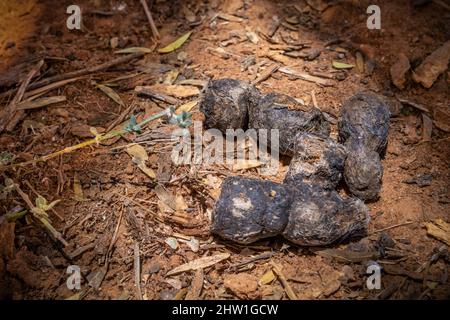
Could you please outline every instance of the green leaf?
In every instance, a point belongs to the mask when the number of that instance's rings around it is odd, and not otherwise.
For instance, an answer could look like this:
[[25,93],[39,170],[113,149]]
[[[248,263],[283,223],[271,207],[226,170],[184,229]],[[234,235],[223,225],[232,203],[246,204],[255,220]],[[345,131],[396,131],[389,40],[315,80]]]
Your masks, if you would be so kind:
[[332,66],[336,69],[349,69],[354,67],[354,65],[349,64],[337,61],[333,61],[332,64]]
[[173,51],[177,49],[183,45],[190,36],[192,32],[193,31],[190,31],[179,38],[165,47],[163,48],[158,49],[158,52],[161,53],[168,53]]

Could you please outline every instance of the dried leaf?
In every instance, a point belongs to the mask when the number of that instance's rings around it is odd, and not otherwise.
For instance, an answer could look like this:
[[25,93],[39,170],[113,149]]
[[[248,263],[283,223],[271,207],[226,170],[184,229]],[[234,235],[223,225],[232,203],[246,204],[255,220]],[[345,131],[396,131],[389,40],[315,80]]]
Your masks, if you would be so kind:
[[252,31],[248,31],[250,32],[246,32],[246,35],[250,42],[254,43],[252,44],[257,44],[259,41],[259,39],[256,33]]
[[195,100],[188,102],[178,107],[175,113],[176,114],[178,115],[182,113],[183,112],[188,112],[192,110],[198,103],[198,100]]
[[188,293],[188,289],[187,288],[184,288],[180,289],[174,297],[173,300],[183,300],[183,299],[186,295]]
[[173,69],[166,73],[163,83],[167,85],[172,85],[175,81],[177,78],[179,74],[179,71],[175,69]]
[[17,109],[20,110],[35,109],[47,106],[47,105],[54,104],[66,101],[66,96],[53,96],[51,97],[47,97],[30,101],[24,101],[18,104],[17,105]]
[[182,11],[186,20],[191,23],[195,22],[196,20],[196,15],[186,6],[188,5],[184,5],[182,8]]
[[140,145],[136,144],[129,146],[126,150],[126,152],[132,157],[132,161],[136,164],[137,164],[138,168],[151,178],[153,179],[157,178],[155,173],[152,169],[147,167],[145,163],[148,159],[148,157],[147,153],[143,147]]
[[179,98],[186,98],[194,96],[199,95],[200,92],[198,88],[193,86],[185,85],[174,85],[160,84],[156,84],[151,86],[146,87],[153,91],[167,95],[172,96]]
[[168,237],[165,241],[165,242],[171,249],[176,250],[178,247],[178,243],[177,239],[176,239],[172,237]]
[[332,64],[332,66],[336,69],[349,69],[354,67],[354,65],[349,64],[337,61],[333,61]]
[[449,246],[450,246],[450,224],[446,223],[444,220],[440,219],[436,219],[433,223],[426,223],[425,225],[427,229],[427,234],[445,243]]
[[335,47],[335,51],[339,53],[348,53],[348,50],[346,49],[341,47],[337,47],[336,49]]
[[124,106],[124,104],[122,100],[118,94],[111,88],[107,86],[100,84],[98,84],[97,87],[102,91],[110,98],[119,105]]
[[222,253],[213,256],[203,257],[189,262],[175,268],[169,271],[166,275],[166,276],[170,276],[176,274],[188,271],[201,269],[212,266],[213,265],[230,257],[230,253]]
[[178,81],[177,84],[182,85],[189,85],[196,86],[202,88],[206,85],[207,81],[206,80],[192,79],[186,79],[184,80]]
[[119,54],[136,53],[149,53],[153,52],[154,49],[153,48],[139,47],[129,47],[131,48],[127,48],[116,51],[113,53]]
[[144,162],[148,160],[148,156],[146,151],[142,146],[138,144],[133,144],[135,145],[128,146],[126,150],[126,151],[129,155],[133,157],[133,161],[135,158],[137,162]]
[[[177,208],[175,202],[175,196],[160,185],[157,185],[154,189],[155,192],[158,198],[166,207],[170,209],[169,211],[176,211]],[[166,210],[161,210],[164,211],[168,211]]]
[[185,201],[183,196],[181,194],[177,194],[175,198],[175,205],[176,211],[184,211],[184,210],[188,209],[188,207]]
[[321,0],[305,0],[308,5],[312,8],[316,10],[321,12],[325,10],[330,5],[327,1]]
[[76,201],[80,201],[80,202],[85,200],[83,194],[83,190],[79,179],[77,174],[75,174],[74,177],[73,187],[74,193],[74,198]]
[[259,285],[265,285],[270,283],[274,281],[276,277],[272,270],[270,270],[264,274],[260,279],[259,281]]
[[240,170],[244,170],[261,166],[263,163],[258,160],[244,160],[240,161],[237,161],[233,166],[232,170],[235,172]]
[[426,114],[422,113],[422,124],[423,122],[422,131],[422,140],[425,141],[431,141],[432,132],[433,126],[433,122]]
[[204,275],[204,274],[202,269],[198,269],[196,272],[191,284],[190,288],[185,298],[185,300],[198,300],[200,296],[203,287]]
[[289,23],[295,25],[300,23],[300,20],[298,15],[295,15],[287,17],[284,19]]
[[179,38],[165,47],[163,48],[158,49],[158,52],[161,53],[169,53],[177,49],[183,45],[191,35],[192,31],[190,31]]
[[217,17],[224,20],[232,22],[241,22],[245,20],[241,18],[230,14],[224,13],[219,13]]
[[364,58],[361,52],[357,51],[356,54],[356,66],[359,73],[364,73]]
[[88,281],[89,285],[95,289],[99,289],[104,279],[108,269],[108,265],[106,263],[105,265],[99,268],[98,270],[94,271],[87,276]]
[[346,250],[332,249],[324,249],[326,250],[321,250],[316,253],[319,255],[325,257],[331,257],[344,262],[350,262],[357,263],[374,259],[378,258],[378,253],[374,251],[372,252],[359,252]]
[[186,241],[186,243],[193,252],[198,252],[199,248],[199,241],[193,237],[190,237],[192,238],[188,241]]

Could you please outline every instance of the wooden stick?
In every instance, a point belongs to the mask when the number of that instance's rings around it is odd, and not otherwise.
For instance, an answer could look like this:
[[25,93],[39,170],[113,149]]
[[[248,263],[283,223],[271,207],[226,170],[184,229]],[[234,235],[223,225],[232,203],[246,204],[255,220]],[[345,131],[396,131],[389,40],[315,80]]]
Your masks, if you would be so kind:
[[8,131],[12,131],[21,118],[25,113],[25,111],[17,109],[17,106],[22,99],[29,84],[31,80],[35,75],[40,70],[44,63],[41,59],[29,72],[19,88],[15,96],[9,105],[5,108],[4,108],[0,114],[0,133],[6,129]]
[[179,104],[180,102],[179,100],[173,97],[157,92],[153,90],[148,86],[136,86],[134,91],[138,94],[143,95],[162,101],[170,104],[175,105]]
[[[27,89],[34,89],[42,87],[59,81],[73,78],[77,78],[78,81],[78,77],[87,75],[96,72],[104,70],[116,65],[124,63],[143,56],[145,53],[139,52],[123,56],[106,62],[99,65],[78,70],[50,77],[29,85]],[[1,94],[0,97],[1,99],[11,93],[11,90]]]
[[136,287],[138,300],[143,300],[143,299],[140,282],[141,277],[140,276],[141,271],[140,264],[140,258],[139,245],[137,241],[134,244],[134,261],[135,281],[135,285]]
[[252,85],[255,85],[267,79],[275,72],[279,69],[279,65],[275,64],[273,64],[273,65],[269,67],[256,79],[252,82]]
[[53,96],[51,97],[47,97],[35,100],[36,101],[24,101],[18,104],[17,107],[18,110],[23,110],[36,109],[44,107],[51,104],[54,104],[66,101],[66,96]]
[[150,11],[147,4],[146,0],[140,0],[141,4],[143,7],[148,20],[151,28],[152,32],[156,39],[159,39],[160,37],[159,33],[156,27]]
[[286,278],[282,272],[280,266],[274,262],[272,262],[273,270],[274,274],[275,273],[282,284],[286,292],[286,293],[291,300],[298,300],[298,298],[293,290],[289,284]]
[[81,76],[104,70],[116,65],[124,63],[143,56],[144,53],[139,52],[120,57],[106,62],[99,65],[71,72],[47,78],[35,83],[35,84],[30,85],[30,89],[37,88],[58,81],[67,79]]
[[381,229],[373,231],[372,234],[373,234],[385,231],[391,229],[402,226],[404,226],[415,223],[414,220],[413,222],[409,222],[397,224]]

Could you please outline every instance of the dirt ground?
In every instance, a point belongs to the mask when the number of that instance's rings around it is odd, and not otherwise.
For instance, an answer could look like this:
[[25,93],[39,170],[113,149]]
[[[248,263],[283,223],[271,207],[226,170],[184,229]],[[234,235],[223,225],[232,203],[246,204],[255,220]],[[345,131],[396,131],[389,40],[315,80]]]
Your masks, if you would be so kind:
[[[390,69],[401,53],[406,54],[413,70],[430,54],[450,39],[450,11],[437,3],[414,6],[411,1],[306,1],[279,1],[259,0],[149,1],[151,12],[161,37],[156,44],[140,1],[105,0],[77,1],[82,10],[82,30],[68,30],[66,8],[75,1],[0,0],[0,110],[10,104],[20,84],[41,59],[45,62],[32,78],[24,97],[42,79],[97,65],[124,56],[114,51],[131,47],[146,47],[154,50],[127,62],[84,75],[75,81],[44,92],[41,97],[65,96],[65,101],[25,111],[14,129],[0,132],[0,164],[20,163],[63,149],[93,137],[91,126],[100,133],[108,131],[136,115],[138,121],[167,107],[169,103],[136,95],[135,87],[163,82],[171,84],[190,83],[192,90],[202,82],[187,82],[228,77],[252,82],[274,65],[290,67],[329,82],[327,86],[275,71],[255,85],[263,92],[281,92],[303,100],[305,104],[315,104],[333,120],[332,136],[336,138],[336,120],[343,102],[359,90],[371,90],[385,96],[392,108],[388,148],[383,160],[384,174],[380,199],[369,205],[371,219],[366,237],[326,248],[298,247],[278,237],[246,246],[230,243],[211,236],[209,229],[212,209],[223,179],[231,174],[281,181],[289,163],[287,158],[277,177],[261,177],[256,168],[235,171],[229,166],[175,166],[170,159],[173,143],[169,138],[174,126],[159,120],[153,121],[139,134],[131,133],[32,165],[2,170],[0,176],[0,298],[8,299],[289,299],[289,287],[298,299],[448,299],[450,295],[448,242],[449,230],[440,238],[429,229],[449,222],[450,198],[450,111],[449,96],[450,74],[447,69],[429,89],[412,81],[409,71],[403,90],[392,84]],[[29,208],[20,193],[8,187],[9,178],[32,200],[40,195],[48,201],[61,200],[48,213],[51,223],[67,242],[66,246],[55,240],[30,212],[20,218],[10,216]],[[151,178],[138,168],[126,151],[131,142],[139,142],[148,154],[147,167],[153,170],[156,178]],[[166,276],[167,272],[187,262],[220,254],[226,258],[196,271],[188,271]],[[381,289],[369,290],[366,285],[368,265],[375,261],[382,267]],[[280,49],[300,44],[307,46],[298,53],[318,48],[320,55],[310,60],[282,54]],[[381,7],[381,30],[368,30],[366,9],[372,3]],[[67,289],[68,265],[79,265],[83,277],[80,291]],[[189,31],[193,31],[190,37],[178,50],[161,54],[156,51]],[[115,102],[96,85],[108,83],[123,102]],[[351,69],[332,69],[333,59],[354,65]],[[275,16],[282,22],[272,37],[268,36]],[[198,99],[197,95],[177,98],[182,103]],[[203,119],[197,107],[191,111],[195,120]],[[282,276],[273,273],[274,265],[280,268]],[[279,280],[284,276],[288,286]]]

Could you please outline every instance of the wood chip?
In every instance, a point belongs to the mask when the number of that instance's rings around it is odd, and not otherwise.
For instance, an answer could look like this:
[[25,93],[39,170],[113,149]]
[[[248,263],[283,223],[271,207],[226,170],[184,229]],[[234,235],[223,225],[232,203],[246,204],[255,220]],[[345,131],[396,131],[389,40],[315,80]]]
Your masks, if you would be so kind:
[[445,243],[449,246],[450,246],[450,224],[446,223],[444,220],[440,219],[436,219],[433,223],[426,223],[425,225],[427,229],[427,234]]
[[258,78],[253,81],[252,82],[253,85],[257,84],[269,78],[273,73],[279,69],[279,65],[275,64],[272,65],[265,70],[261,74]]
[[433,126],[433,121],[424,113],[422,113],[422,141],[431,141],[432,132]]
[[419,104],[406,99],[401,98],[397,97],[398,101],[399,101],[403,104],[406,104],[424,112],[429,113],[430,111],[425,107]]
[[244,19],[230,14],[224,13],[220,13],[216,16],[219,18],[227,21],[234,22],[243,22],[244,20]]
[[198,300],[200,297],[203,286],[204,276],[203,269],[198,269],[196,272],[194,277],[191,283],[189,290],[186,295],[185,300]]
[[209,267],[220,262],[229,258],[231,254],[227,253],[223,253],[212,256],[204,257],[189,262],[175,268],[169,271],[165,276],[169,276],[188,271],[201,269]]
[[288,297],[292,300],[298,300],[298,298],[293,290],[289,284],[286,278],[282,272],[281,266],[280,266],[274,262],[271,262],[271,263],[273,267],[273,272],[275,273],[282,284],[285,290]]
[[140,95],[148,96],[148,97],[156,99],[173,105],[178,105],[180,101],[177,99],[173,97],[157,92],[153,90],[148,86],[136,86],[135,88],[135,92]]
[[148,86],[147,86],[143,88],[148,88],[153,91],[161,93],[165,95],[172,96],[176,98],[186,98],[199,95],[200,92],[198,88],[194,86],[184,85],[176,85],[158,84],[154,84],[156,85]]
[[17,109],[20,110],[36,109],[44,107],[53,104],[60,103],[66,101],[66,96],[53,96],[51,97],[47,97],[39,99],[32,101],[27,100],[22,102],[17,105]]
[[139,246],[138,242],[134,242],[134,267],[135,283],[137,296],[139,300],[143,300],[143,299],[140,282],[141,282],[141,276],[140,257]]
[[333,86],[333,84],[331,81],[317,77],[309,75],[309,74],[298,71],[292,68],[286,67],[282,67],[277,70],[279,71],[286,74],[296,77],[302,80],[315,83],[322,86]]

